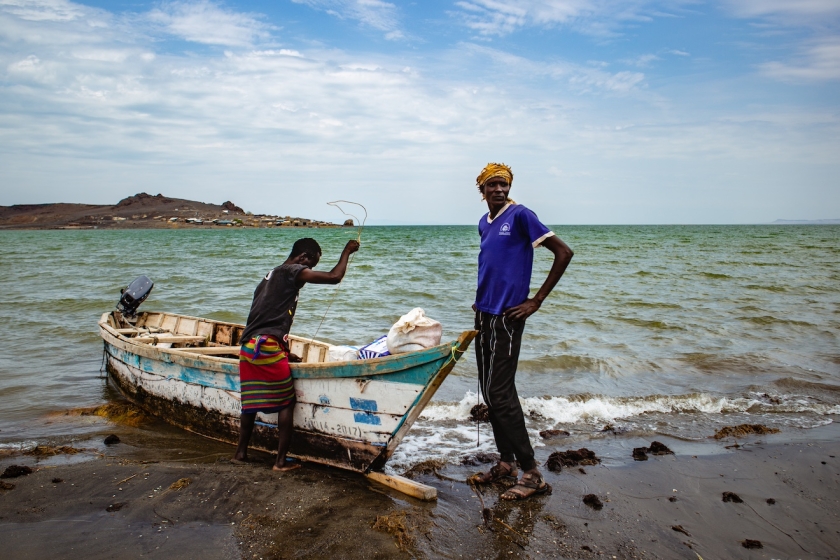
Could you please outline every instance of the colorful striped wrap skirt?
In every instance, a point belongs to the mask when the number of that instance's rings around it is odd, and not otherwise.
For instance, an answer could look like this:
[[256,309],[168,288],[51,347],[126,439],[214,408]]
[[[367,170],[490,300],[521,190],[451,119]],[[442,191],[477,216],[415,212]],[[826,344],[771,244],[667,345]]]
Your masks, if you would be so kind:
[[295,392],[286,349],[275,337],[260,334],[241,345],[239,366],[241,390],[241,413],[270,413],[277,412],[295,403]]

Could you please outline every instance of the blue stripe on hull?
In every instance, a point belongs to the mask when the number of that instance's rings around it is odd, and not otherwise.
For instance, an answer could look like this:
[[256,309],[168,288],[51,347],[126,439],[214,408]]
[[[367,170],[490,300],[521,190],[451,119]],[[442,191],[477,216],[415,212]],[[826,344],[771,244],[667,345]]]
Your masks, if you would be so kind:
[[362,423],[372,425],[381,425],[381,419],[377,416],[371,413],[367,412],[355,412],[354,415],[354,421],[357,423]]
[[228,373],[221,373],[177,364],[165,359],[158,360],[145,357],[108,345],[108,352],[119,360],[126,364],[142,371],[187,383],[229,391],[240,391],[239,375],[237,366],[235,375]]
[[376,412],[378,408],[376,400],[365,399],[350,397],[349,400],[351,409],[356,410],[371,412]]

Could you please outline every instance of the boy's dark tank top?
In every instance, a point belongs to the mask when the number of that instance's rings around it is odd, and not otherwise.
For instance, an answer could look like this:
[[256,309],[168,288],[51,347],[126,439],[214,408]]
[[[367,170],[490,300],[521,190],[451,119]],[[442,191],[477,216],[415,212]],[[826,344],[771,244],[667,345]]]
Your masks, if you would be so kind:
[[299,294],[299,289],[296,284],[296,279],[301,270],[308,267],[298,264],[285,264],[275,268],[266,275],[255,290],[252,304],[245,328],[240,339],[243,344],[253,337],[259,335],[271,335],[284,344],[288,348],[288,337],[294,317]]

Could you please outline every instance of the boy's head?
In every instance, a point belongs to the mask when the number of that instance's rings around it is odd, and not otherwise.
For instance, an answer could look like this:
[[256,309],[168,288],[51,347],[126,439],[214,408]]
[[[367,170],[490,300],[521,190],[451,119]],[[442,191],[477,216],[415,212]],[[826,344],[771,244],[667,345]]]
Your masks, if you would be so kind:
[[[313,268],[318,264],[322,253],[321,248],[317,241],[311,238],[303,238],[296,241],[293,246],[290,254],[288,260],[292,260],[296,259],[300,261],[306,260],[306,263],[300,262]],[[296,258],[301,257],[300,260]]]

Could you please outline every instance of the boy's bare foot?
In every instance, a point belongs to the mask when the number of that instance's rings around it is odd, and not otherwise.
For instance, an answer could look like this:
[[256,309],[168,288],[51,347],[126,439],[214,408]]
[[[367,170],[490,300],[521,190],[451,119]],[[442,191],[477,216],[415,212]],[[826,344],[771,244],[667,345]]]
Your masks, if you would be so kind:
[[273,468],[274,471],[282,472],[286,472],[301,468],[301,464],[297,462],[288,462],[282,466],[274,465]]

